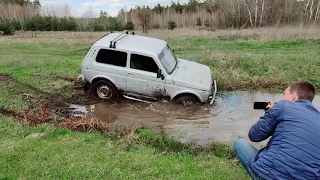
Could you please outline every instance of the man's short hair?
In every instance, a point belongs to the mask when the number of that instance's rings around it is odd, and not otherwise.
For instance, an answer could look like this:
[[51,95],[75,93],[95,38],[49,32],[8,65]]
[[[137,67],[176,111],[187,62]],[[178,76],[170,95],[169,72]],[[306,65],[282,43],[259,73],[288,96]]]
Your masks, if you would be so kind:
[[290,83],[289,88],[291,92],[296,92],[298,96],[299,99],[307,99],[311,101],[313,101],[315,94],[315,88],[311,83],[307,82],[295,82],[291,84]]

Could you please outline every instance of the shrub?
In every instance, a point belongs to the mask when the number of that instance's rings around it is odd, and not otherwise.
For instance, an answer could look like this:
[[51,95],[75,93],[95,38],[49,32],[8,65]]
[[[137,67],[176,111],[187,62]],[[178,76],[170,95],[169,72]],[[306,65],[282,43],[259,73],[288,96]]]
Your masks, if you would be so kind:
[[175,29],[177,26],[175,22],[176,21],[170,20],[169,19],[168,25],[168,29],[171,30]]
[[153,24],[152,27],[152,29],[160,29],[160,25],[158,24]]
[[[57,17],[53,16],[45,16],[47,17],[43,17],[43,21],[45,21],[44,25],[45,23],[45,25],[42,29],[45,31],[58,31],[59,29],[59,19]],[[39,30],[41,30],[40,28]]]
[[36,20],[33,18],[29,18],[25,20],[24,25],[23,25],[25,30],[28,31],[34,31],[38,30],[37,23],[36,25]]
[[99,23],[97,22],[93,24],[93,31],[97,32],[99,31],[102,32],[100,31],[105,31],[105,26],[102,25],[102,23]]
[[60,30],[63,31],[75,31],[77,28],[77,24],[75,20],[76,19],[69,17],[71,18],[61,18],[60,21]]
[[22,29],[21,23],[19,21],[15,20],[14,19],[11,23],[13,27],[16,31],[18,31]]
[[125,26],[124,29],[129,30],[134,30],[135,28],[135,27],[132,21],[128,21]]
[[108,19],[107,30],[110,31],[120,31],[124,30],[124,28],[122,24],[117,21],[119,20],[115,19],[117,18],[111,17]]
[[2,20],[4,21],[0,21],[0,31],[4,32],[3,33],[3,35],[14,35],[15,31],[13,24],[9,21],[7,20]]
[[205,20],[204,23],[204,24],[207,28],[210,27],[211,27],[210,21],[209,20]]
[[202,26],[202,21],[200,17],[199,18],[198,16],[196,25],[198,26]]

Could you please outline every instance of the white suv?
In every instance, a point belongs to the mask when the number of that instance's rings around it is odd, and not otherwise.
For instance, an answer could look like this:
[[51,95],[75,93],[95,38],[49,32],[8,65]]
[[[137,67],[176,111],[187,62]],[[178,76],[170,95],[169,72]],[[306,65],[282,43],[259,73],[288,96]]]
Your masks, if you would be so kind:
[[122,34],[118,33],[109,34],[96,41],[84,59],[82,65],[82,75],[86,83],[89,87],[90,91],[102,99],[114,100],[118,98],[120,94],[127,98],[154,100],[163,97],[169,97],[171,101],[174,101],[178,103],[186,101],[198,101],[203,103],[208,102],[213,103],[215,95],[217,91],[216,82],[212,80],[212,75],[209,67],[195,62],[176,58],[165,41],[149,37],[139,36],[126,32]]

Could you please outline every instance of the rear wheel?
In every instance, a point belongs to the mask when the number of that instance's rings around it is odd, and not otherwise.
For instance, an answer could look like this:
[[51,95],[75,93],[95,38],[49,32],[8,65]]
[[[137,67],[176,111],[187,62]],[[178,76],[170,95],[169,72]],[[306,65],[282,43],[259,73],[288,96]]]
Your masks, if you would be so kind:
[[119,98],[119,92],[117,88],[111,83],[108,81],[104,80],[100,80],[93,84],[90,90],[91,94],[96,95],[94,96],[101,98],[99,99],[108,100],[118,100]]
[[182,95],[178,97],[173,101],[178,104],[182,104],[186,106],[188,105],[192,105],[198,103],[199,101],[199,100],[196,96],[189,94],[185,94],[187,95]]

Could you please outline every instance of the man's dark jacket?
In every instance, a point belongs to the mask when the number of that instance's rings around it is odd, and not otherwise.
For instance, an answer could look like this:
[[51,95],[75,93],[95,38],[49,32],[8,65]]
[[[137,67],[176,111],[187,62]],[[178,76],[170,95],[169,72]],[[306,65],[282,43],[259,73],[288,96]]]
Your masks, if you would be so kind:
[[253,171],[259,176],[264,179],[316,179],[320,180],[320,113],[313,105],[311,101],[307,100],[300,100],[295,102],[287,101],[279,101],[254,125],[250,128],[249,137],[252,142],[258,142],[266,139],[272,136],[266,148],[262,149],[251,161],[250,166]]

